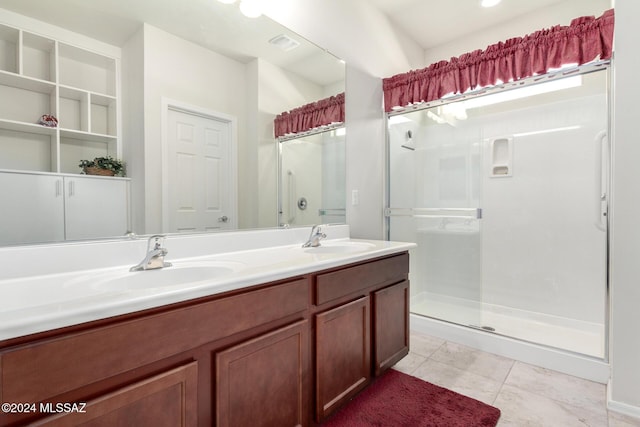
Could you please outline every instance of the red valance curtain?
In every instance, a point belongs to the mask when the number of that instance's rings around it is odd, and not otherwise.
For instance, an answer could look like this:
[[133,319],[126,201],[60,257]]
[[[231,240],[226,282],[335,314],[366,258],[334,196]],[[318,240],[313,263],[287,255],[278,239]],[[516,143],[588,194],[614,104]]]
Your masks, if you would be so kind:
[[286,135],[304,132],[318,127],[336,123],[344,122],[345,116],[345,96],[344,92],[337,95],[308,104],[280,114],[274,120],[274,133],[276,138]]
[[611,58],[614,28],[614,10],[610,9],[598,18],[592,16],[575,18],[569,26],[557,26],[488,46],[485,50],[477,50],[446,61],[437,62],[424,69],[416,70],[383,79],[383,84],[385,111],[390,112],[394,106],[406,106],[411,103],[426,102],[438,99],[448,94],[457,94],[481,87],[494,85],[500,82],[507,82],[546,73],[555,68],[570,64],[580,65],[599,58],[603,60]]

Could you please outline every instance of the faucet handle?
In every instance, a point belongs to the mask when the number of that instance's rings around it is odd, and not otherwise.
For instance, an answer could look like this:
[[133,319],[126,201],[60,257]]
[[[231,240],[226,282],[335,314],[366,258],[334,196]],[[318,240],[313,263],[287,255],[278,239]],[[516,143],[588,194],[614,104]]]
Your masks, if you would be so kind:
[[153,249],[160,249],[164,240],[166,237],[165,235],[157,234],[149,237],[147,247],[147,251],[149,251],[153,246]]

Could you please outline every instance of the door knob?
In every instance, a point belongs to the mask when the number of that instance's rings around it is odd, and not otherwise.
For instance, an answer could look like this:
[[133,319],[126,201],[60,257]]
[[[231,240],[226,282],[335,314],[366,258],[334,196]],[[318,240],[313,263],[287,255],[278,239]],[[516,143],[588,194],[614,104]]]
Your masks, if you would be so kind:
[[226,215],[218,218],[218,222],[222,222],[224,223],[228,222],[229,219]]

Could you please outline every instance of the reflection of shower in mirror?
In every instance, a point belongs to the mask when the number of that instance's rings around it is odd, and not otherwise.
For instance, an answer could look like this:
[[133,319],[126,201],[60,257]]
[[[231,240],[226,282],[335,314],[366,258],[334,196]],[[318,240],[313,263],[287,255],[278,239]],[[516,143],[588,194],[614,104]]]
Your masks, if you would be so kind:
[[295,174],[291,169],[287,170],[288,186],[288,221],[289,224],[293,224],[295,220],[296,216],[296,199],[295,178]]
[[306,198],[304,197],[300,197],[297,202],[297,205],[298,209],[303,210],[303,211],[307,209],[308,203]]
[[345,185],[345,134],[337,129],[329,129],[317,133],[300,135],[290,138],[278,140],[279,153],[278,172],[279,182],[278,201],[279,223],[299,226],[323,223],[345,223],[346,192]]

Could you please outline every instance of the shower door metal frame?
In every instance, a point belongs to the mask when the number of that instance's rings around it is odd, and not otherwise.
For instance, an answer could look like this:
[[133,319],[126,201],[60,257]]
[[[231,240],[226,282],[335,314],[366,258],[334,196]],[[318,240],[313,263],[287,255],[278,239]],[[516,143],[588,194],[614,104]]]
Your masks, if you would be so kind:
[[[391,117],[445,105],[456,102],[544,83],[565,77],[600,71],[606,71],[606,108],[607,114],[606,163],[606,196],[604,212],[606,226],[605,245],[605,285],[604,318],[604,358],[599,358],[577,353],[575,354],[609,363],[610,289],[610,199],[611,192],[613,139],[611,129],[613,111],[612,94],[612,81],[614,60],[596,61],[580,66],[568,68],[545,74],[467,92],[463,94],[448,96],[434,101],[417,103],[406,107],[393,107],[392,111],[385,114],[385,143],[384,198],[385,204],[384,209],[383,234],[386,240],[390,240],[390,221],[392,216],[437,217],[437,211],[450,211],[454,209],[438,208],[390,208],[390,144],[389,121]],[[521,339],[507,336],[512,339],[531,343],[539,346],[570,353],[575,352]],[[466,325],[468,328],[498,335],[502,335],[486,329]],[[482,208],[477,208],[477,220],[482,218]],[[468,212],[475,208],[458,208]],[[443,319],[434,319],[442,322],[451,323]],[[453,216],[465,217],[464,213]]]

